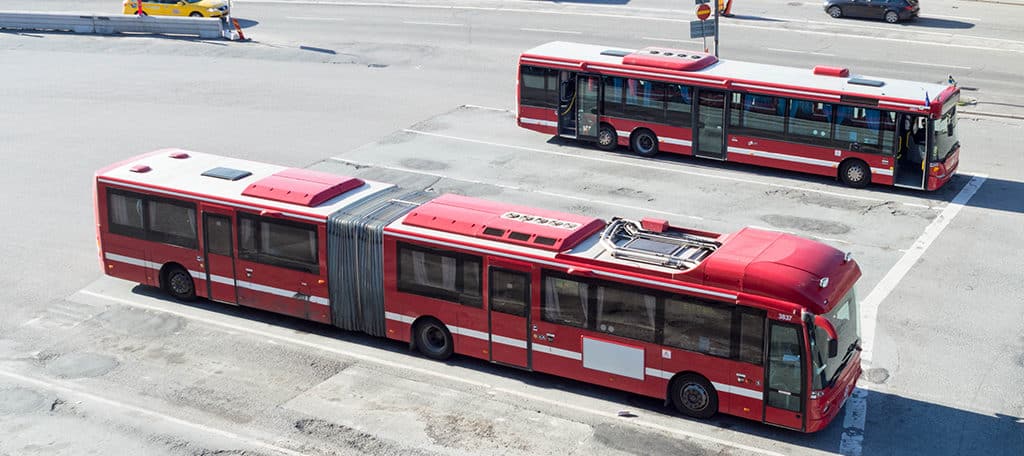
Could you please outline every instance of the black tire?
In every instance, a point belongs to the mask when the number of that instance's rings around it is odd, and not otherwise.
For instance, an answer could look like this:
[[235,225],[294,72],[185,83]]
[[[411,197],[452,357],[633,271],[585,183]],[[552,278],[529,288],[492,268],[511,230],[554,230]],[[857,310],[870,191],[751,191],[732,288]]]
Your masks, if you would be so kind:
[[829,8],[828,8],[827,12],[831,17],[836,18],[841,18],[843,15],[841,8],[837,6],[833,6]]
[[415,329],[416,347],[421,353],[430,358],[438,360],[444,360],[450,357],[453,351],[453,340],[451,335],[445,325],[438,321],[433,319],[427,319],[420,322]]
[[598,148],[607,151],[612,151],[616,149],[618,145],[618,140],[617,133],[614,128],[607,124],[601,124],[597,137],[597,144]]
[[190,12],[190,17],[203,17],[203,14],[199,12],[192,12],[191,14]]
[[195,299],[195,288],[193,279],[187,271],[178,266],[172,266],[166,271],[163,283],[164,290],[172,296],[177,299],[185,301],[190,301]]
[[899,22],[899,14],[894,11],[887,11],[884,16],[884,19],[887,23],[894,24]]
[[839,169],[839,178],[848,186],[856,188],[863,188],[870,184],[871,180],[871,174],[870,169],[866,163],[858,159],[853,159],[843,162]]
[[651,130],[641,129],[634,133],[631,139],[631,146],[634,152],[645,157],[652,157],[658,154],[658,140],[656,136]]
[[703,377],[695,374],[686,374],[677,378],[670,386],[670,398],[672,403],[679,412],[688,416],[700,419],[706,419],[715,415],[718,410],[718,399],[717,392],[711,384]]

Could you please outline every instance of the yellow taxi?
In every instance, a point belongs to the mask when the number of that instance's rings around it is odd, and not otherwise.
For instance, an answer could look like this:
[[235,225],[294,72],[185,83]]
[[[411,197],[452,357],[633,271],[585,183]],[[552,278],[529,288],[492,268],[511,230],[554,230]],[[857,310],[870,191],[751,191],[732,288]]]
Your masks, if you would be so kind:
[[[142,0],[142,15],[158,15],[204,17],[218,17],[227,16],[229,12],[229,6],[226,0]],[[139,0],[123,0],[123,14],[137,14]]]

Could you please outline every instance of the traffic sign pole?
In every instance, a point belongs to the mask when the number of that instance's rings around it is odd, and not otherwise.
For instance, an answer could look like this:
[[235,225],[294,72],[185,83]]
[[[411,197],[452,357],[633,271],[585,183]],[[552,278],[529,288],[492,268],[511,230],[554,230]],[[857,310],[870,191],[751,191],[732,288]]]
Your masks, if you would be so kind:
[[717,0],[715,0],[714,15],[715,19],[714,30],[714,38],[715,56],[718,57],[719,51],[719,26],[720,12],[718,7]]

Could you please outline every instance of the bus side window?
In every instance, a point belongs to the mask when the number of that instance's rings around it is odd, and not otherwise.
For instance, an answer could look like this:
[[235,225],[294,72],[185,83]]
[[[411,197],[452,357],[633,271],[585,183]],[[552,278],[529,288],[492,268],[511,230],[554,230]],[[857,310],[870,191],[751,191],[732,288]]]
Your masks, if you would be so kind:
[[553,323],[585,328],[589,328],[589,287],[587,283],[564,277],[546,274],[543,280],[543,290],[541,306],[541,311],[542,320]]

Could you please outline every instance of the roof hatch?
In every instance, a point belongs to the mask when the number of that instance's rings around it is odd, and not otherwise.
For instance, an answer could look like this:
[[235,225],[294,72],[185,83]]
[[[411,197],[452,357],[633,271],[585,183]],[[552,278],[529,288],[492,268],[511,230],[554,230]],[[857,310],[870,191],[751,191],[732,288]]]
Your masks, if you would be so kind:
[[315,207],[331,199],[363,185],[364,181],[357,178],[292,168],[284,170],[264,178],[246,187],[242,194],[247,196],[300,205],[308,207]]
[[500,241],[553,251],[562,251],[573,247],[584,239],[601,230],[605,224],[601,219],[553,211],[516,206],[456,195],[447,194],[439,197],[410,212],[405,219],[405,224],[485,239]]
[[625,56],[623,60],[623,64],[683,71],[697,71],[705,68],[717,62],[717,57],[706,53],[684,50],[653,47],[648,47]]

